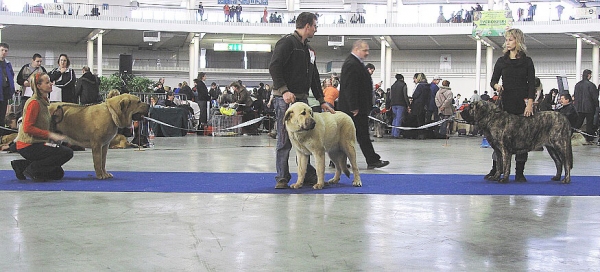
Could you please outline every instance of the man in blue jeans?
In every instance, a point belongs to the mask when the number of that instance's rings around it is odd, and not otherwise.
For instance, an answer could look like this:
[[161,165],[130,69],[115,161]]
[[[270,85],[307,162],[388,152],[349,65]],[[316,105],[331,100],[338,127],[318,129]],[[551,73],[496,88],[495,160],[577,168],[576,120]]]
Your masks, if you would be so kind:
[[390,97],[389,106],[392,110],[394,114],[392,133],[392,137],[399,138],[401,133],[400,129],[396,128],[402,126],[402,121],[404,113],[406,112],[410,103],[407,93],[407,85],[404,81],[404,78],[402,74],[395,74],[396,82],[391,86],[390,91]]
[[[275,189],[289,188],[288,184],[291,178],[289,170],[289,155],[292,147],[284,123],[284,115],[290,104],[297,102],[307,102],[309,89],[311,89],[314,96],[319,102],[323,111],[336,112],[324,101],[319,74],[316,64],[316,55],[314,51],[308,44],[308,39],[313,37],[317,29],[317,18],[315,14],[308,12],[303,12],[296,18],[296,30],[291,34],[286,35],[277,42],[274,48],[269,70],[273,80],[273,102],[276,116],[277,128],[276,167],[277,172]],[[304,184],[308,185],[317,181],[316,170],[309,163]]]

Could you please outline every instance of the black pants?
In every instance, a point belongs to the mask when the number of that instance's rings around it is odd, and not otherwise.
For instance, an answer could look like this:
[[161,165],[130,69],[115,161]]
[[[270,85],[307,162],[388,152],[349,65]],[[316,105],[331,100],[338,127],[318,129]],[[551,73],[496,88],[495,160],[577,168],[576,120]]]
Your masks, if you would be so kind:
[[[574,127],[579,129],[583,125],[584,119],[586,123],[585,133],[592,135],[595,135],[595,127],[593,122],[594,120],[594,113],[583,113],[579,112],[578,115],[578,119],[576,125]],[[586,140],[589,141],[593,141],[595,137],[591,136],[585,136]]]
[[43,143],[36,143],[24,148],[17,150],[19,154],[32,163],[25,170],[37,178],[46,179],[51,179],[57,171],[63,171],[61,166],[73,157],[73,150],[67,147],[61,145],[53,146],[49,146]]
[[4,98],[6,99],[2,101],[0,101],[0,126],[4,127],[6,123],[5,122],[7,111],[8,102],[8,98]]
[[368,121],[368,113],[363,113],[359,112],[356,116],[350,115],[354,123],[356,130],[357,141],[360,147],[362,152],[366,159],[367,164],[372,164],[377,163],[380,159],[380,157],[375,151],[371,141],[370,136]]

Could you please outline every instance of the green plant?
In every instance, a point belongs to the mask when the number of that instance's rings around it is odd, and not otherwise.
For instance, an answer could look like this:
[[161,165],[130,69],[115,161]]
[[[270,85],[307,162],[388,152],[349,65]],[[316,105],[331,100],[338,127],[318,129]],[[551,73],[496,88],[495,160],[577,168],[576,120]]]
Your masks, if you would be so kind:
[[152,92],[152,87],[155,83],[155,82],[146,77],[136,76],[120,76],[117,72],[107,77],[101,77],[100,92],[103,94],[109,93],[108,92],[113,89],[117,89],[122,92],[142,92],[140,93],[148,92]]

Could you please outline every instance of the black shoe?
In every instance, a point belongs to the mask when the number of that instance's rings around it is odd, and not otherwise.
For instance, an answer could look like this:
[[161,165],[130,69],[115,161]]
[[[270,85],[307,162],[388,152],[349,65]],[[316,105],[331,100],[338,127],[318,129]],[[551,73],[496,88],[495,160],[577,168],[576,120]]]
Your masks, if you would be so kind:
[[368,165],[367,169],[371,169],[384,167],[388,165],[389,165],[390,162],[388,161],[380,160],[377,162],[372,164],[368,164]]
[[42,182],[46,181],[45,179],[38,177],[34,175],[27,170],[25,170],[24,172],[23,170],[23,175],[27,177],[36,182]]
[[17,178],[17,179],[21,180],[25,180],[27,178],[26,177],[23,173],[29,163],[25,160],[13,160],[12,162],[11,160],[11,165],[14,171]]

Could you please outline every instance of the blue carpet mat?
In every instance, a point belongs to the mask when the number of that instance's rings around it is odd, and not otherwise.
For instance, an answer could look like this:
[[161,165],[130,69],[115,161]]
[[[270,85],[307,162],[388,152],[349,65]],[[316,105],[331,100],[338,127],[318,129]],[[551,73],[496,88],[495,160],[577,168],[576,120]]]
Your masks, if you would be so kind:
[[[106,180],[96,180],[92,171],[67,171],[65,177],[58,181],[36,182],[28,180],[21,181],[16,179],[12,170],[0,170],[0,190],[7,191],[82,191],[105,192],[165,192],[188,193],[256,193],[279,194],[378,194],[401,195],[540,195],[563,196],[600,196],[600,177],[592,176],[573,176],[571,184],[563,184],[550,180],[551,176],[539,176],[527,175],[528,182],[500,184],[483,180],[483,175],[433,174],[361,174],[363,187],[352,187],[350,179],[344,176],[339,184],[326,186],[323,190],[314,190],[310,185],[296,190],[292,189],[284,190],[274,189],[274,173],[211,173],[201,172],[197,173],[181,172],[111,172],[116,177]],[[333,174],[326,174],[326,178],[331,178]]]

